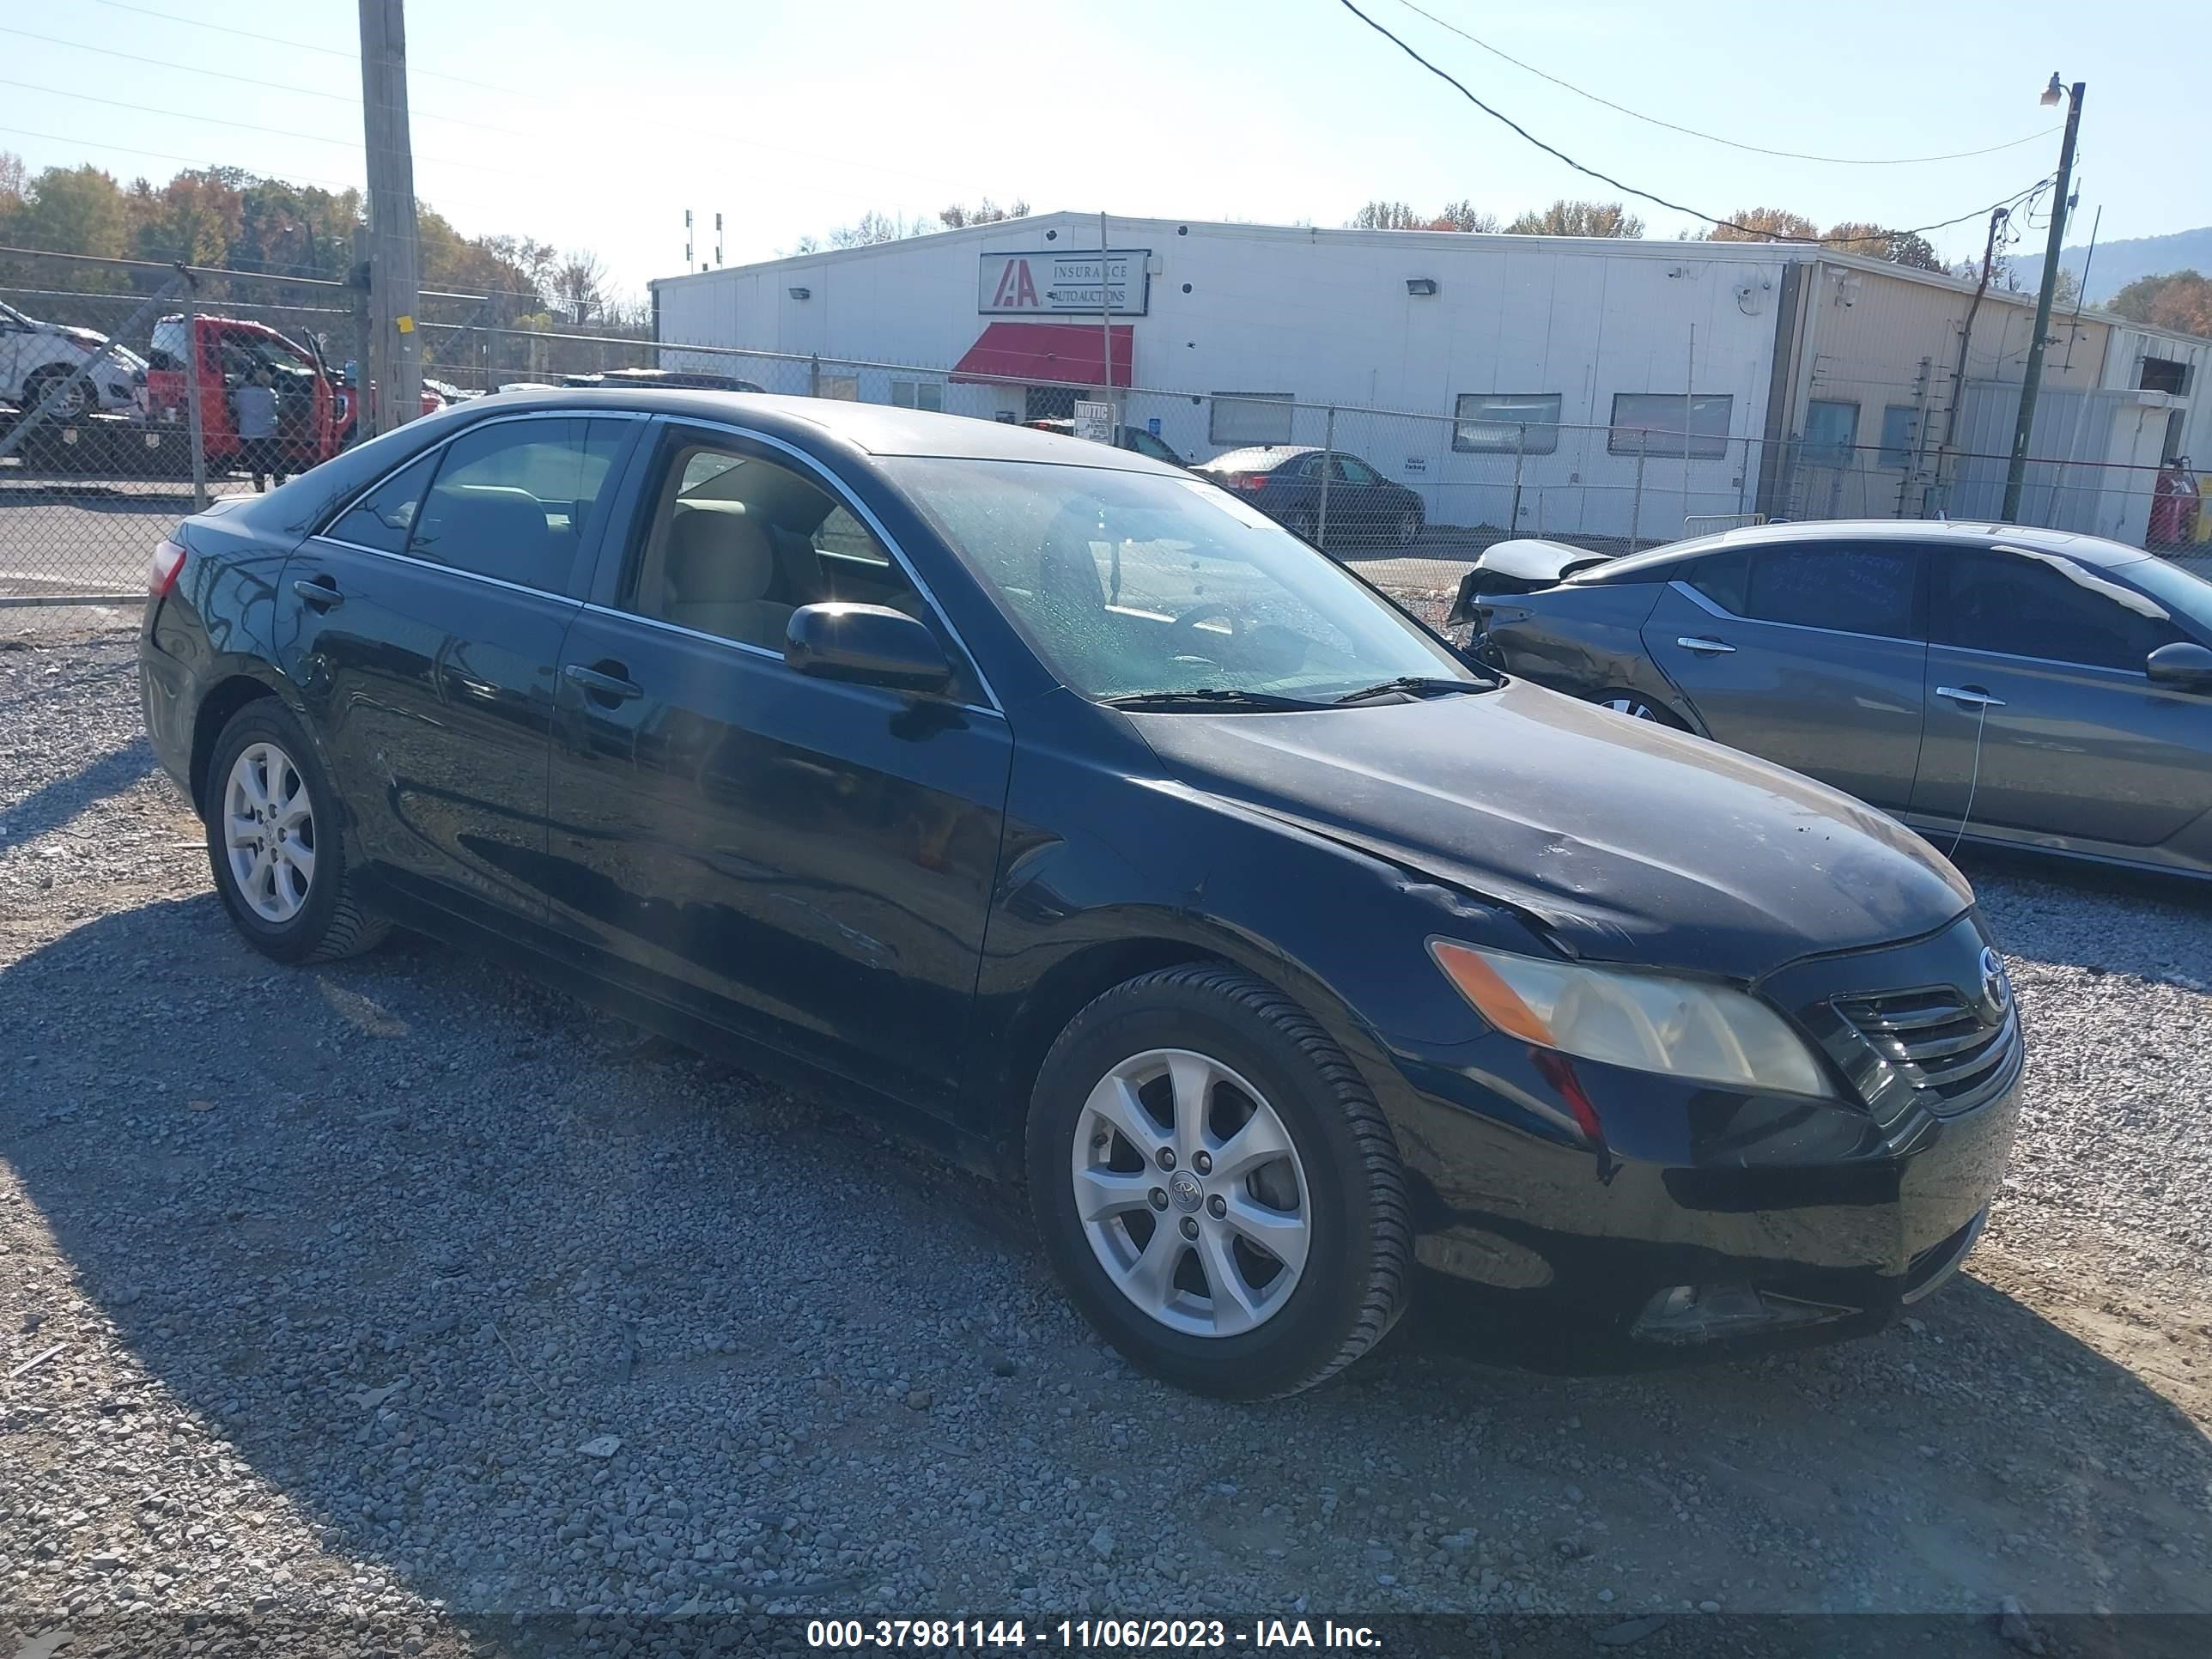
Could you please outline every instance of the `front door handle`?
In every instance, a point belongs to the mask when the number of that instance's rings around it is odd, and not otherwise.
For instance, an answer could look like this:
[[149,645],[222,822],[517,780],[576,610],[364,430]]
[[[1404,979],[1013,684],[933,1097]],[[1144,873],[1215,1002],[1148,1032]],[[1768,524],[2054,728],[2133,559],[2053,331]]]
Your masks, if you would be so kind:
[[1701,636],[1685,636],[1677,639],[1678,647],[1705,655],[1732,653],[1737,648],[1722,641]]
[[1937,696],[1953,701],[1966,708],[2001,708],[2007,706],[2004,701],[1994,697],[1978,687],[1959,687],[1938,686]]
[[296,596],[319,611],[328,611],[343,603],[344,596],[331,579],[325,577],[313,580],[302,579],[293,581],[292,587]]
[[[572,663],[564,665],[562,672],[565,678],[585,690],[587,695],[610,705],[641,696],[642,688],[619,672],[604,672],[599,668]],[[605,668],[621,670],[620,664],[607,664]]]

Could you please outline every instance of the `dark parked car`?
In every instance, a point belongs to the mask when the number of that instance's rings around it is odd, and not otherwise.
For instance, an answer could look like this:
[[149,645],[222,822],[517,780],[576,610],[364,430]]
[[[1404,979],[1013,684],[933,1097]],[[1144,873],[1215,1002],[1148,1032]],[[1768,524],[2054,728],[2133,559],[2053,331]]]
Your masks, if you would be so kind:
[[1425,524],[1425,507],[1418,493],[1383,477],[1364,461],[1343,451],[1291,446],[1248,448],[1227,452],[1194,469],[1212,482],[1236,492],[1308,542],[1320,546],[1323,531],[1322,479],[1327,477],[1326,534],[1329,543],[1358,540],[1408,545],[1418,540]]
[[2008,1154],[2022,1047],[2004,973],[1963,880],[1889,818],[1781,769],[1483,672],[1243,501],[1139,456],[997,423],[838,402],[676,392],[546,392],[475,400],[379,438],[280,489],[191,519],[155,556],[140,664],[153,748],[206,820],[215,885],[236,928],[270,957],[303,963],[366,949],[394,921],[508,960],[658,1030],[879,1113],[984,1169],[1025,1180],[1045,1246],[1079,1307],[1133,1360],[1187,1387],[1241,1397],[1297,1390],[1355,1359],[1400,1316],[1418,1263],[1556,1307],[1634,1342],[1870,1327],[1947,1276],[1972,1244]]
[[2007,526],[1885,521],[1755,526],[1618,560],[1552,543],[1517,541],[1492,548],[1464,583],[1456,616],[1476,624],[1480,650],[1512,672],[1644,719],[1685,727],[1819,778],[1880,807],[1948,847],[1960,838],[2193,876],[2212,876],[2212,584],[2142,550],[2094,538]]
[[[1121,424],[1115,428],[1115,446],[1187,470],[1189,463],[1165,441],[1145,428]],[[1067,419],[1045,419],[1024,422],[1030,429],[1075,436],[1074,422]]]

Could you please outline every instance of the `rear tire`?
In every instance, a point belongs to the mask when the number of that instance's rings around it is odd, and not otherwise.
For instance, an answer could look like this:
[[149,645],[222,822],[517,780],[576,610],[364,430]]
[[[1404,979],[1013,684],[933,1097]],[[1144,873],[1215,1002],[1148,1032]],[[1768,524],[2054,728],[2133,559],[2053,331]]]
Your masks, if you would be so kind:
[[1296,536],[1317,548],[1321,546],[1317,519],[1310,510],[1303,507],[1291,510],[1285,522],[1287,528]]
[[389,932],[389,923],[362,905],[347,860],[337,799],[302,727],[273,697],[247,703],[226,725],[211,754],[203,805],[214,885],[234,923],[253,947],[280,963],[331,961],[373,949]]
[[1049,1258],[1085,1317],[1135,1366],[1182,1388],[1224,1398],[1255,1401],[1295,1394],[1331,1376],[1374,1346],[1404,1312],[1411,1284],[1412,1224],[1402,1166],[1388,1124],[1358,1072],[1311,1017],[1270,987],[1223,963],[1166,969],[1126,982],[1096,999],[1064,1030],[1041,1067],[1027,1124],[1026,1154],[1031,1202]]
[[1417,510],[1409,508],[1401,514],[1395,527],[1395,542],[1400,546],[1410,546],[1418,541],[1424,527],[1424,516]]

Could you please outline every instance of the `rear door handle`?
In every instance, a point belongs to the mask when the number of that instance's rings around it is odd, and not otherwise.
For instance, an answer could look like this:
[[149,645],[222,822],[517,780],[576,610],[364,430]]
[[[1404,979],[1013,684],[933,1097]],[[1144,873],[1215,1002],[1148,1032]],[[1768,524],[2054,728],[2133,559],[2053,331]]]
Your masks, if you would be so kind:
[[637,698],[642,695],[642,688],[627,678],[579,664],[564,665],[562,671],[564,677],[584,690],[590,696],[611,703]]
[[314,580],[295,580],[291,586],[295,595],[318,610],[327,611],[343,603],[344,597],[333,580],[326,577]]
[[1686,636],[1678,638],[1677,646],[1700,654],[1709,655],[1731,653],[1737,648],[1723,641],[1703,636]]
[[1978,687],[1959,687],[1938,686],[1937,696],[1954,701],[1966,708],[1999,708],[2008,706],[2004,701],[1996,698]]

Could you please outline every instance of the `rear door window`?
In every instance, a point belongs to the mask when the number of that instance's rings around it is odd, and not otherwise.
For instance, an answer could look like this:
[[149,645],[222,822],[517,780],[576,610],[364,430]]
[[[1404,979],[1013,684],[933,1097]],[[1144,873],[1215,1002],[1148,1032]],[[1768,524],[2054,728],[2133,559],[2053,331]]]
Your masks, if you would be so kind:
[[1936,634],[1940,642],[1968,649],[2142,672],[2150,652],[2187,636],[2160,603],[2074,561],[2056,556],[1998,550],[1936,550],[1935,586],[1937,596]]
[[392,554],[404,554],[427,485],[441,457],[434,451],[392,475],[355,503],[331,525],[326,533],[332,539]]
[[1905,544],[1842,543],[1788,544],[1757,549],[1750,562],[1747,614],[1759,620],[1898,639],[1918,640],[1918,564],[1916,550]]
[[1676,577],[1723,610],[1740,617],[1748,615],[1750,550],[1740,549],[1696,559],[1678,568]]
[[447,447],[442,465],[414,520],[405,550],[410,556],[544,592],[562,593],[568,586],[585,524],[608,477],[623,431],[622,422],[556,418],[496,422],[469,431]]

